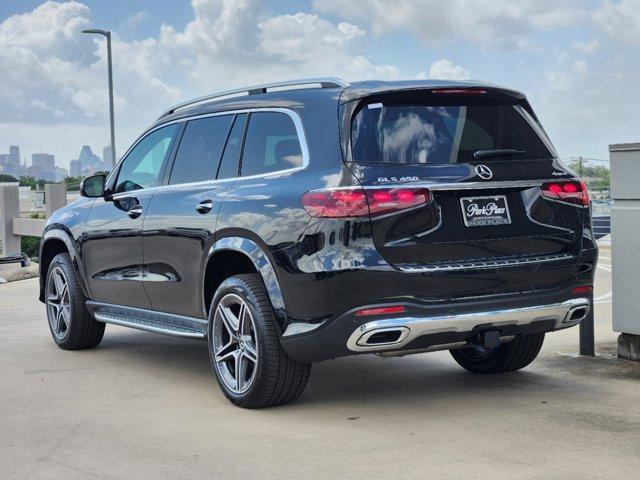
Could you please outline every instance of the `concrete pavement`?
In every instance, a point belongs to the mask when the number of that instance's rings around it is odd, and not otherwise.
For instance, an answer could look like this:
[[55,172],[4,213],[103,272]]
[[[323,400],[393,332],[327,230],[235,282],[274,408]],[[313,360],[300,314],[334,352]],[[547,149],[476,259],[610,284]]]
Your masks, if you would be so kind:
[[597,358],[577,357],[578,328],[549,335],[539,359],[522,372],[493,376],[474,376],[459,368],[446,352],[387,359],[367,355],[314,364],[308,388],[299,401],[288,406],[251,412],[231,406],[219,391],[209,367],[206,344],[108,326],[102,345],[91,351],[69,352],[58,349],[50,338],[43,307],[36,299],[37,279],[0,285],[0,470],[2,478],[219,479],[265,479],[434,478],[603,479],[636,478],[640,469],[640,365],[615,358],[615,334],[611,331],[610,270],[598,269],[596,317]]

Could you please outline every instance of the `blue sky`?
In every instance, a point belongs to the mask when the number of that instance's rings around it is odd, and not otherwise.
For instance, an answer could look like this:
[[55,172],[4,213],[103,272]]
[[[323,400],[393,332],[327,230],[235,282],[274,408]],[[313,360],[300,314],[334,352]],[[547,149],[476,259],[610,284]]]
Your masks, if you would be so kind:
[[562,157],[579,156],[607,158],[607,144],[640,140],[636,109],[640,99],[640,61],[636,52],[640,46],[640,0],[521,0],[517,3],[497,0],[323,0],[305,1],[214,0],[172,1],[168,0],[48,2],[26,0],[0,2],[0,69],[8,74],[0,93],[0,152],[8,150],[9,144],[20,144],[25,155],[40,151],[56,154],[58,164],[66,166],[86,142],[97,152],[107,143],[108,128],[104,42],[80,34],[80,30],[92,26],[114,31],[117,149],[120,153],[164,108],[180,100],[213,91],[262,81],[311,76],[340,76],[347,79],[474,78],[502,84],[525,91]]

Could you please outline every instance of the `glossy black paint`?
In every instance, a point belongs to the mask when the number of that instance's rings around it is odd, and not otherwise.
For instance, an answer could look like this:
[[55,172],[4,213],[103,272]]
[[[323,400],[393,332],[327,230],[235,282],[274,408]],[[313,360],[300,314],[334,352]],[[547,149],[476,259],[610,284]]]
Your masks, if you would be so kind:
[[[58,211],[49,221],[40,247],[45,254],[60,239],[72,254],[87,295],[93,301],[162,312],[197,319],[206,319],[207,268],[223,272],[220,252],[242,253],[262,276],[278,320],[285,348],[298,359],[317,360],[350,353],[339,347],[359,324],[344,314],[354,309],[371,305],[404,303],[449,311],[487,301],[494,305],[519,304],[523,295],[533,303],[539,297],[569,298],[571,286],[592,284],[597,251],[591,228],[589,208],[561,204],[541,197],[538,186],[514,187],[496,185],[494,189],[460,189],[455,186],[479,181],[472,164],[398,166],[378,164],[357,164],[349,161],[349,116],[361,99],[409,89],[460,86],[459,82],[413,82],[407,86],[382,82],[362,82],[346,89],[336,88],[296,90],[236,98],[200,105],[169,115],[150,128],[198,116],[265,108],[285,108],[299,115],[308,152],[308,166],[299,170],[254,177],[204,181],[191,184],[168,185],[168,172],[177,147],[173,145],[160,186],[116,195],[111,194],[119,167],[107,178],[105,198],[83,198]],[[359,186],[408,185],[397,178],[416,177],[410,184],[434,186],[432,202],[417,209],[377,219],[314,219],[307,214],[299,200],[305,192],[316,189]],[[472,230],[460,225],[459,197],[497,193],[508,197],[513,217],[512,225]],[[433,273],[407,273],[398,267],[484,258],[554,253],[572,253],[568,260],[522,266]],[[532,181],[576,177],[556,159],[545,161],[484,161],[494,170],[493,182]],[[527,101],[522,94],[501,88],[497,93]],[[211,199],[213,206],[209,212],[197,212],[197,205]],[[128,211],[135,206],[143,208],[139,217],[131,218]]]

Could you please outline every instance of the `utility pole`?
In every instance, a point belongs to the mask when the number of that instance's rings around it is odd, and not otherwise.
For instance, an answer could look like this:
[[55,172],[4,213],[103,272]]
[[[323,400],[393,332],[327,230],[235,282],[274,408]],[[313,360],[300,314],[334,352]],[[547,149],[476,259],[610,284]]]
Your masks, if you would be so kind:
[[583,171],[583,158],[581,155],[579,158],[579,176],[582,177]]
[[107,50],[108,72],[109,101],[110,119],[111,154],[112,170],[115,166],[116,161],[115,138],[114,115],[113,81],[112,59],[111,38],[111,32],[109,31],[97,29],[91,29],[87,30],[83,30],[82,33],[97,34],[105,36],[107,40]]

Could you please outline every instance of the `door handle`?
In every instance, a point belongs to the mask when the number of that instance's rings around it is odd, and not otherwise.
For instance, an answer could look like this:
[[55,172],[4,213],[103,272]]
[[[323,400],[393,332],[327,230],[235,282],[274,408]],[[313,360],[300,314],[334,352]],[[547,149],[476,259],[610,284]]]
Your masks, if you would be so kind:
[[137,218],[142,214],[143,210],[143,209],[141,205],[136,205],[129,209],[128,212],[129,217],[133,219]]
[[211,211],[213,207],[213,201],[209,199],[208,199],[199,203],[196,207],[196,211],[201,214],[205,214]]

